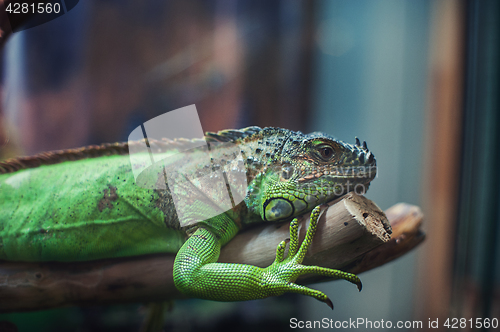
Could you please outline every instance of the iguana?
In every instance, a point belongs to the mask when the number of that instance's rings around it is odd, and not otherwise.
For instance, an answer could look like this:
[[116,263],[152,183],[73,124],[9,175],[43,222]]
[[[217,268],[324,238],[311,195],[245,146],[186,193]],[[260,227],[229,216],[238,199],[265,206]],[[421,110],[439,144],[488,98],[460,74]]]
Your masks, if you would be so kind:
[[[44,153],[0,162],[0,260],[25,261],[80,261],[157,253],[176,253],[173,276],[176,287],[187,296],[220,301],[238,301],[258,299],[290,292],[311,296],[333,307],[329,298],[322,292],[294,283],[298,276],[311,273],[347,280],[361,288],[361,281],[356,275],[322,267],[300,265],[312,240],[320,212],[318,205],[353,190],[366,190],[375,173],[376,161],[365,143],[347,144],[322,133],[305,134],[278,128],[249,127],[241,130],[228,130],[205,134],[208,150],[197,145],[186,153],[178,153],[193,145],[193,140],[146,140],[135,142],[110,144]],[[310,224],[303,242],[299,247],[297,218],[291,222],[288,256],[284,257],[287,240],[278,244],[275,262],[265,268],[248,265],[217,262],[221,247],[232,239],[238,231],[254,223],[275,222],[289,219],[312,210]],[[203,201],[191,196],[196,180],[219,169],[232,165],[224,175],[226,180],[236,173],[244,175],[247,185],[241,199],[232,194],[233,207],[220,213],[217,194]],[[128,153],[138,143],[161,153],[164,163],[149,167],[136,180]],[[174,191],[165,177],[165,167],[177,167],[186,175]],[[221,194],[231,189],[227,181],[218,181],[211,190]],[[229,142],[241,155],[236,167],[234,157],[226,148]],[[182,224],[174,202],[174,194],[183,207]],[[201,162],[209,151],[211,165]]]

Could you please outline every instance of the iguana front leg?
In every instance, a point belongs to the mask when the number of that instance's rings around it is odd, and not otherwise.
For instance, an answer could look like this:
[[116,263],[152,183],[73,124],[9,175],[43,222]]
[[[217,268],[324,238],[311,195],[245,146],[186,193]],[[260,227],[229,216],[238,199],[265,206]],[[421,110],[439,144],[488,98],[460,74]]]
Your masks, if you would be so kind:
[[179,290],[189,296],[220,301],[240,301],[258,299],[280,295],[289,292],[298,293],[311,296],[327,304],[333,309],[330,299],[322,292],[294,283],[299,276],[312,273],[349,281],[357,285],[361,291],[361,281],[356,275],[337,270],[315,266],[306,266],[301,264],[313,238],[320,213],[320,208],[316,207],[311,213],[310,224],[303,242],[299,248],[298,239],[298,223],[296,218],[290,223],[290,246],[288,256],[284,257],[286,241],[281,242],[277,248],[276,259],[270,266],[263,268],[250,265],[229,263],[217,263],[221,246],[221,240],[208,228],[201,227],[190,237],[179,251],[174,263],[174,283]]

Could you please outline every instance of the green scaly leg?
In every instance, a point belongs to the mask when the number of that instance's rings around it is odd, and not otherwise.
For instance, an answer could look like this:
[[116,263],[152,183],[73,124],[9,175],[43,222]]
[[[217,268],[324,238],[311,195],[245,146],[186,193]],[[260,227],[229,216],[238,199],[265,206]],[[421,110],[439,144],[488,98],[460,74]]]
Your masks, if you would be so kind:
[[301,265],[307,251],[311,243],[316,230],[317,222],[319,218],[321,210],[318,205],[311,213],[309,227],[301,246],[299,248],[298,231],[298,221],[295,217],[290,224],[290,231],[289,250],[287,258],[283,258],[287,241],[283,241],[278,245],[277,250],[276,258],[273,264],[266,269],[278,270],[285,278],[289,278],[290,282],[287,286],[291,287],[286,292],[292,292],[314,297],[318,300],[324,302],[333,309],[333,305],[330,299],[322,292],[300,285],[294,283],[298,276],[308,274],[316,274],[338,279],[344,279],[357,285],[360,292],[362,285],[360,280],[356,275],[338,270],[331,269],[323,267]]
[[[174,265],[174,281],[177,288],[188,296],[220,301],[239,301],[259,299],[271,296],[281,295],[287,292],[297,293],[313,297],[327,304],[333,309],[332,301],[322,292],[294,283],[299,276],[312,273],[339,279],[344,279],[357,285],[361,291],[361,281],[356,275],[337,270],[316,266],[306,266],[301,264],[313,238],[320,213],[320,208],[316,207],[311,213],[310,224],[303,242],[299,248],[298,239],[298,223],[295,218],[290,225],[290,244],[289,253],[285,259],[284,255],[287,241],[282,241],[277,248],[275,261],[266,268],[260,268],[252,265],[225,263],[217,263],[221,246],[219,238],[206,228],[199,228],[186,242],[177,255]],[[218,220],[221,224],[224,220]]]

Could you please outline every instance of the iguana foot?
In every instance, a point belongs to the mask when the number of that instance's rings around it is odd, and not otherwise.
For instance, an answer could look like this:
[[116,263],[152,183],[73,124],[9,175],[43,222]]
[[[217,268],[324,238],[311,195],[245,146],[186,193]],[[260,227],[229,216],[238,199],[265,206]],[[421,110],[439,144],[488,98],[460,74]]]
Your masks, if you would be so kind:
[[[279,295],[288,292],[298,293],[314,297],[318,300],[324,302],[333,309],[333,305],[330,299],[322,292],[300,285],[294,283],[299,276],[307,274],[317,274],[338,279],[344,279],[358,286],[359,291],[361,291],[362,285],[360,280],[356,275],[338,270],[315,266],[306,266],[301,264],[312,241],[320,214],[320,208],[318,205],[311,213],[309,228],[307,230],[305,238],[299,248],[298,239],[298,222],[295,218],[290,224],[290,239],[282,242],[278,245],[275,260],[270,266],[264,269],[268,280],[266,287],[268,287],[270,295]],[[286,259],[284,256],[287,242],[289,242],[289,250]]]
[[[324,293],[295,283],[298,277],[305,274],[318,274],[331,278],[344,279],[357,285],[361,290],[361,282],[356,275],[337,270],[316,266],[306,266],[301,264],[312,241],[321,209],[317,206],[311,213],[310,224],[304,240],[300,246],[298,239],[298,223],[295,218],[290,225],[290,239],[282,242],[278,245],[275,260],[269,267],[261,268],[253,265],[217,262],[221,246],[220,238],[214,234],[212,230],[201,227],[187,240],[177,254],[174,264],[173,276],[176,287],[187,296],[220,301],[241,301],[258,299],[280,295],[289,292],[298,293],[314,297],[333,308],[331,301]],[[285,259],[285,250],[288,242],[290,243],[287,256]]]

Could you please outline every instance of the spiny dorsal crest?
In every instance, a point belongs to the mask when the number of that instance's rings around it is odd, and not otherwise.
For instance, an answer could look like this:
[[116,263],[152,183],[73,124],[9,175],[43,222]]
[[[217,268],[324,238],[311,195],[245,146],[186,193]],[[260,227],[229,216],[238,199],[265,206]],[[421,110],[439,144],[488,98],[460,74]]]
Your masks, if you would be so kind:
[[[161,140],[145,139],[132,142],[108,143],[98,145],[94,145],[78,148],[44,152],[34,155],[9,159],[4,161],[0,161],[0,174],[12,173],[22,169],[35,168],[40,166],[56,164],[68,161],[73,161],[104,156],[117,155],[124,155],[128,154],[131,144],[138,145],[143,145],[145,141],[150,148],[152,152],[157,153],[183,147],[195,146],[195,143],[199,143],[199,139],[193,140],[183,139],[183,138],[172,140],[165,138]],[[207,132],[205,135],[205,141],[214,143],[217,142],[235,142],[239,139],[248,137],[263,130],[259,127],[253,126],[237,130],[222,130],[217,133]]]

